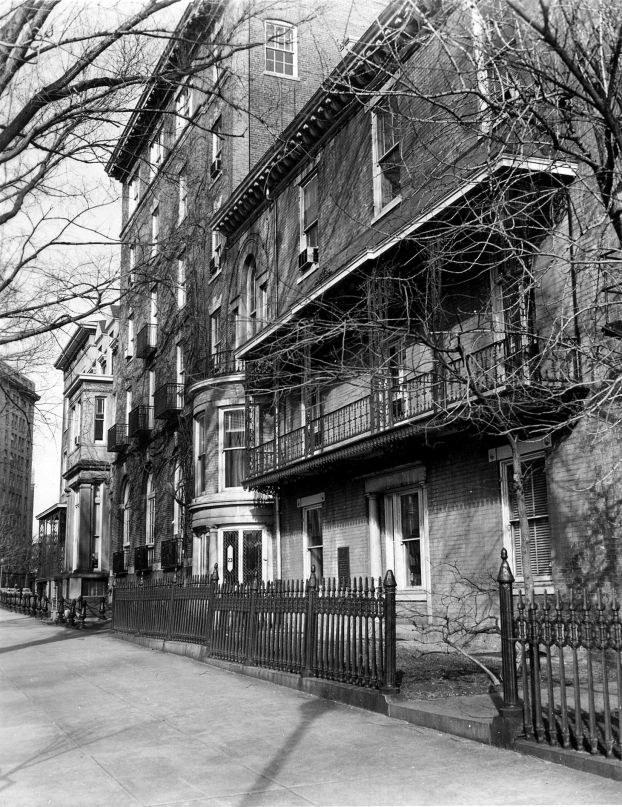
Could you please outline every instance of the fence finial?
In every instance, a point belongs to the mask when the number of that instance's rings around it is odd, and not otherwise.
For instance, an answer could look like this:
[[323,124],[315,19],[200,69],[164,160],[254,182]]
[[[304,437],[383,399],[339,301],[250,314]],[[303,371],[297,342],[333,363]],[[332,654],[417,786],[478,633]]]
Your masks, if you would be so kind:
[[515,579],[510,568],[508,561],[508,553],[504,546],[501,551],[501,563],[497,579],[497,583],[513,583]]
[[393,572],[390,568],[386,573],[384,581],[384,588],[396,588],[397,586],[396,580]]
[[315,565],[311,565],[311,573],[309,578],[307,582],[307,589],[317,589],[317,584],[316,569]]

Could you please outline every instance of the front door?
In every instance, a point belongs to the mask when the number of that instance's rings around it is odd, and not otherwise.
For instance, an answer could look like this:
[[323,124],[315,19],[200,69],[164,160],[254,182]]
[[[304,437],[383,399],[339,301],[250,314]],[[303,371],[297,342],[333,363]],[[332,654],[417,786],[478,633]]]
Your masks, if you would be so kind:
[[259,529],[251,529],[247,530],[238,529],[223,531],[223,583],[236,583],[240,582],[251,583],[255,578],[259,583],[262,579],[262,570],[263,560],[262,553],[263,531]]

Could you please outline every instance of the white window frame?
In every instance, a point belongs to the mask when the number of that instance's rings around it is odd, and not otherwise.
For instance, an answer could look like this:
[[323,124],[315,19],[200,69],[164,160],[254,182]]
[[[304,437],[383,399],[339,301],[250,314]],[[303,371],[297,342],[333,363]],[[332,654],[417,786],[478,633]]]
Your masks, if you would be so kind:
[[122,535],[123,548],[126,549],[130,547],[131,539],[130,533],[131,525],[131,489],[129,481],[125,480],[123,487],[122,506],[123,508]]
[[[94,442],[98,443],[102,443],[105,441],[106,433],[106,396],[94,396]],[[97,423],[102,422],[102,438],[97,438],[96,434],[97,432]],[[98,405],[100,401],[102,404],[101,411],[98,411]]]
[[210,349],[211,355],[214,355],[222,350],[223,338],[222,306],[217,306],[210,314]]
[[180,136],[187,126],[193,113],[192,106],[192,91],[188,83],[184,83],[178,90],[175,96],[175,136],[176,140]]
[[140,177],[138,168],[135,168],[128,181],[128,219],[131,217],[137,208],[140,200]]
[[[224,407],[219,410],[219,487],[221,491],[228,490],[241,490],[244,488],[241,484],[237,486],[230,486],[226,485],[226,466],[225,455],[227,452],[236,451],[246,452],[246,442],[244,416],[244,406],[233,406],[229,407]],[[240,447],[225,447],[225,415],[233,412],[241,412],[243,416],[243,430],[242,428],[244,446]]]
[[145,502],[145,544],[152,547],[155,543],[156,512],[155,514],[156,504],[156,493],[153,482],[153,475],[151,472],[147,478]]
[[177,305],[180,310],[184,308],[187,302],[186,287],[186,253],[184,252],[177,258]]
[[[268,19],[264,21],[265,46],[264,51],[264,74],[292,80],[298,79],[298,55],[297,26],[281,20]],[[292,53],[292,74],[276,69],[277,53]],[[291,49],[284,46],[280,39],[286,31],[290,31],[292,35]]]
[[149,309],[149,324],[155,326],[157,329],[158,321],[158,293],[157,286],[153,286],[150,291],[150,296],[149,300],[150,304]]
[[[428,514],[427,501],[427,489],[425,485],[419,484],[412,486],[391,490],[384,493],[385,548],[386,568],[394,568],[398,590],[404,593],[405,597],[410,600],[428,602],[431,592],[431,585]],[[421,585],[411,585],[407,579],[406,558],[406,542],[403,538],[402,527],[401,497],[414,494],[418,495],[420,553],[421,571]]]
[[126,354],[126,358],[131,359],[135,354],[135,340],[134,317],[133,312],[130,311],[127,321],[127,337]]
[[210,271],[210,280],[216,277],[220,273],[222,265],[224,244],[225,242],[224,237],[220,231],[216,229],[211,229],[211,257],[213,261],[214,270],[212,274]]
[[150,178],[153,180],[157,174],[163,162],[164,153],[163,142],[163,128],[162,124],[159,124],[149,144],[149,156]]
[[188,189],[186,169],[185,166],[180,169],[178,176],[178,224],[181,224],[185,219],[187,215],[187,199]]
[[207,414],[203,411],[194,417],[195,426],[194,433],[195,459],[195,495],[200,496],[205,492],[207,485],[206,460],[207,444],[206,426],[205,419]]
[[183,492],[182,473],[181,465],[178,461],[175,465],[173,473],[173,519],[172,523],[173,537],[177,538],[181,537],[182,515],[182,509],[183,505],[178,501],[180,491]]
[[[211,174],[211,178],[214,182],[219,177],[222,172],[222,151],[223,147],[222,126],[222,116],[218,115],[212,123],[211,132],[212,158],[210,171],[214,170],[214,174]],[[220,160],[220,167],[217,172],[214,166],[217,160]]]
[[217,558],[209,557],[209,563],[212,567],[217,562],[221,573],[221,583],[224,578],[226,563],[224,556],[224,532],[237,532],[237,582],[243,582],[244,560],[243,554],[244,546],[244,532],[261,532],[261,570],[263,583],[272,579],[272,556],[269,538],[269,533],[264,524],[234,524],[219,528],[217,538]]
[[[325,558],[324,549],[325,541],[324,520],[322,511],[323,509],[323,503],[312,504],[301,508],[302,524],[303,550],[303,568],[304,578],[307,579],[311,576],[311,549],[322,548],[322,570],[315,569],[318,580],[325,576]],[[309,541],[307,517],[310,511],[320,511],[321,522],[320,520],[322,540],[322,544],[309,545]]]
[[[504,545],[508,552],[508,562],[513,573],[517,584],[523,583],[524,579],[523,573],[519,573],[517,564],[516,549],[512,533],[509,482],[509,473],[514,462],[510,459],[500,461],[503,523],[503,535]],[[536,586],[546,586],[553,583],[552,574],[538,574],[532,572],[533,579]],[[538,452],[521,455],[521,464],[536,460],[545,460],[545,452]],[[549,489],[548,478],[546,482],[547,498],[547,518],[550,531],[551,521]],[[549,538],[551,545],[551,562],[552,560],[552,538]],[[544,470],[546,478],[546,465]]]
[[[315,170],[311,175],[307,176],[300,184],[300,250],[310,247],[319,248],[319,196],[318,175]],[[314,182],[316,186],[316,204],[317,214],[315,219],[307,224],[305,221],[305,194],[307,189]],[[311,245],[308,233],[315,228],[316,230],[316,243]]]
[[91,560],[91,567],[97,570],[101,569],[102,559],[101,553],[102,523],[102,497],[101,493],[102,489],[102,484],[94,484],[92,489],[93,491],[93,528],[92,545],[93,555],[97,558],[97,562],[94,567]]
[[154,205],[151,211],[151,255],[152,257],[158,254],[159,250],[160,226],[160,212],[159,203]]
[[397,149],[397,160],[401,165],[401,137],[387,150],[381,151],[379,121],[382,115],[387,114],[389,110],[381,108],[384,103],[392,104],[395,100],[392,95],[378,100],[372,111],[372,147],[374,216],[376,217],[387,212],[400,203],[402,199],[401,191],[386,202],[383,197],[383,179],[384,173],[383,162],[391,152]]
[[136,275],[135,271],[136,263],[136,253],[137,247],[135,243],[129,245],[128,250],[129,283],[132,286],[136,281]]

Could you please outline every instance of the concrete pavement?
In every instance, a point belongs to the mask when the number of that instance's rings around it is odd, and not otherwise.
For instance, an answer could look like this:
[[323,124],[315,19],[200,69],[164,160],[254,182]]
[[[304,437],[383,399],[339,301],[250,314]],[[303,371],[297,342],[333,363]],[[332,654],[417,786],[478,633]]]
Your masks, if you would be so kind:
[[108,632],[91,633],[44,625],[30,618],[0,609],[0,805],[8,807],[51,805],[82,807],[140,805],[214,805],[275,805],[563,804],[622,804],[620,783],[447,735],[383,716],[339,705],[188,659],[147,649],[116,639]]

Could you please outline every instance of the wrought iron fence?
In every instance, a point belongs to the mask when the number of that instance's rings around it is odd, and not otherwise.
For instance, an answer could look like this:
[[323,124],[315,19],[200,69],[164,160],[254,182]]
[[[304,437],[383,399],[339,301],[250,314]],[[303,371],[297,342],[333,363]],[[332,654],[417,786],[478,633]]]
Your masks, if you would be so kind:
[[212,657],[371,688],[396,689],[395,578],[389,570],[383,582],[359,578],[352,581],[323,580],[318,585],[314,570],[308,581],[296,580],[246,584],[219,584],[217,574],[175,581],[126,582],[114,586],[112,627],[116,631],[201,644]]
[[13,611],[41,619],[47,619],[56,613],[55,623],[81,628],[93,623],[107,619],[107,596],[82,596],[72,599],[60,597],[50,600],[45,593],[39,594],[28,589],[0,589],[0,606]]
[[599,590],[593,596],[583,589],[580,593],[570,590],[566,597],[561,594],[534,596],[527,601],[521,591],[514,611],[512,590],[513,576],[507,564],[507,553],[503,550],[499,578],[501,606],[504,692],[505,706],[521,714],[524,736],[549,745],[621,759],[622,727],[622,625],[619,599],[612,594],[607,601]]

